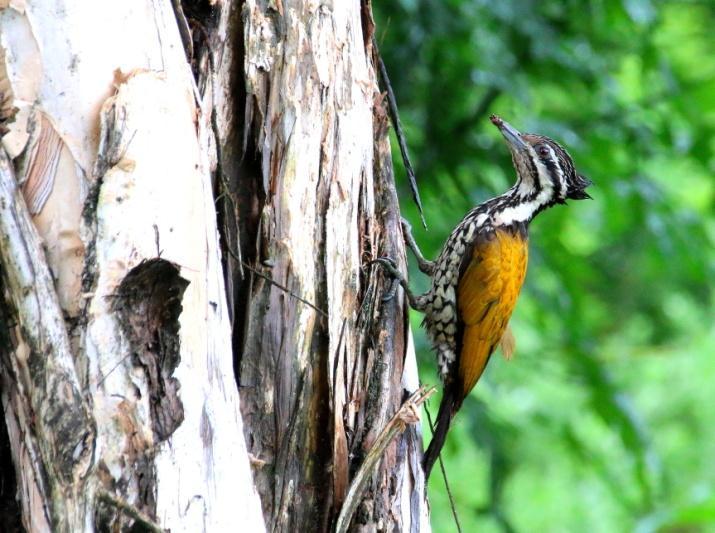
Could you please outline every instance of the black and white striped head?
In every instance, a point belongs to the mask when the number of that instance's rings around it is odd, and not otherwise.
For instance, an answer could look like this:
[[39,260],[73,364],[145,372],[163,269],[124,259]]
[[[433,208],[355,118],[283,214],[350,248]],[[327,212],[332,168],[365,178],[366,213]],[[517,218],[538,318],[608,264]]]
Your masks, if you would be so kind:
[[511,152],[518,179],[514,191],[527,202],[537,202],[540,210],[556,203],[564,203],[568,199],[580,200],[591,197],[584,191],[592,182],[576,172],[572,159],[565,149],[548,137],[532,134],[523,134],[496,115],[492,115],[490,119],[499,129],[506,140]]

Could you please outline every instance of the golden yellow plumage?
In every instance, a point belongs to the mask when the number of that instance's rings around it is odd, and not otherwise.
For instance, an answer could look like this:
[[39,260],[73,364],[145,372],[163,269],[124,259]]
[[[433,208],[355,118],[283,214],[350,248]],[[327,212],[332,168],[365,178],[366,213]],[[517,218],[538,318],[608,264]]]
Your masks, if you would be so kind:
[[491,355],[504,334],[525,277],[528,257],[528,241],[521,233],[500,229],[495,230],[492,238],[474,246],[471,260],[458,283],[457,298],[459,315],[464,326],[460,349],[458,374],[462,399],[466,396],[479,379]]

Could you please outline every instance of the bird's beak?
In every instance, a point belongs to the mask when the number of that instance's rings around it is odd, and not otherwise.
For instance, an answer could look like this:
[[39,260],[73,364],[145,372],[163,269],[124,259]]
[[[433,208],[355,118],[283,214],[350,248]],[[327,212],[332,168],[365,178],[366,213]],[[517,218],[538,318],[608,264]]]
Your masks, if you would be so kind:
[[516,151],[525,151],[527,148],[527,144],[522,138],[521,133],[512,126],[498,116],[494,115],[491,115],[490,119],[493,124],[500,130],[510,147]]

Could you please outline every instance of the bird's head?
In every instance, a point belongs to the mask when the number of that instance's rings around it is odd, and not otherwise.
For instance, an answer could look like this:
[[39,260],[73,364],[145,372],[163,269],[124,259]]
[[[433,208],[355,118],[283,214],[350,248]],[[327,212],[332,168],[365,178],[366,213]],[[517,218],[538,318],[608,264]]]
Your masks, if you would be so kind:
[[572,159],[565,149],[548,137],[532,134],[523,134],[496,115],[492,115],[490,119],[503,135],[509,147],[518,178],[516,189],[518,194],[529,199],[539,197],[544,207],[556,203],[563,203],[568,199],[578,200],[592,198],[584,191],[592,182],[576,172]]

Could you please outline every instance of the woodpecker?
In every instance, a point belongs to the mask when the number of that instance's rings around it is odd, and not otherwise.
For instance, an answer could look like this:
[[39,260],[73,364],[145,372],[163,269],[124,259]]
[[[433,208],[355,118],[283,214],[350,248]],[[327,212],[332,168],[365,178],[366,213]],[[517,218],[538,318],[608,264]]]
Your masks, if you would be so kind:
[[538,213],[555,204],[565,204],[567,199],[579,200],[591,197],[584,191],[592,182],[576,172],[572,159],[565,149],[552,139],[541,135],[523,134],[497,116],[493,115],[489,119],[501,132],[509,148],[517,176],[516,183],[506,192],[471,209],[451,233],[435,262],[424,259],[412,236],[409,225],[403,220],[403,231],[406,242],[417,258],[420,270],[431,276],[431,289],[426,293],[417,297],[410,291],[406,279],[396,268],[393,262],[385,258],[377,259],[403,287],[411,307],[424,313],[423,323],[436,353],[444,391],[432,440],[424,456],[423,467],[427,479],[443,445],[451,422],[465,398],[480,378],[492,354],[500,344],[507,359],[511,354],[514,344],[508,324],[526,274],[528,254],[528,225]]

